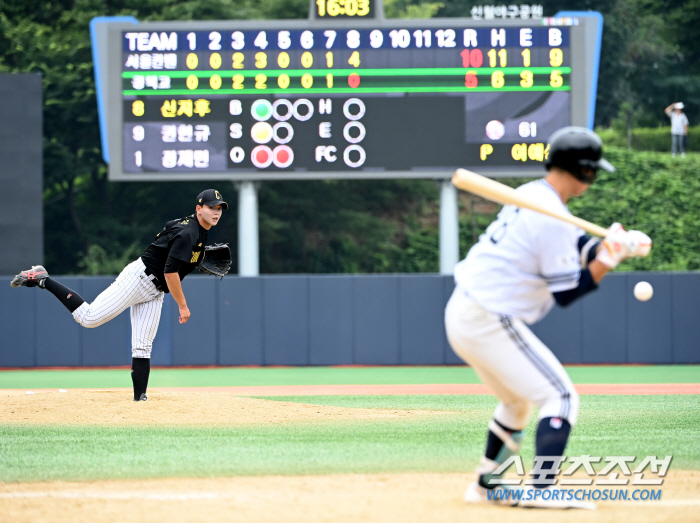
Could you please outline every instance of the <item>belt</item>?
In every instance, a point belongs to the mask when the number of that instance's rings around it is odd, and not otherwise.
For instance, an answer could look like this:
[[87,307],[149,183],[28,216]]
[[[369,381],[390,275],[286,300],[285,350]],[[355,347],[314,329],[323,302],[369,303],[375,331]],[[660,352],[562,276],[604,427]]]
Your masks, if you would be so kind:
[[145,273],[154,284],[158,291],[163,291],[162,285],[161,284],[157,277],[146,267],[144,270]]

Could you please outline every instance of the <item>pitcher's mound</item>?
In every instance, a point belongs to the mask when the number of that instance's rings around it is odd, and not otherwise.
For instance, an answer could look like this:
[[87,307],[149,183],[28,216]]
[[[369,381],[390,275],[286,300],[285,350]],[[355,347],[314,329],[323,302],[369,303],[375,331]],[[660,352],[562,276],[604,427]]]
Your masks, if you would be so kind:
[[55,423],[60,424],[135,425],[219,425],[266,424],[306,421],[374,419],[379,418],[407,418],[425,415],[446,415],[446,411],[401,410],[346,408],[286,402],[235,396],[227,393],[149,391],[147,402],[134,402],[132,391],[72,391],[66,392],[39,392],[27,395],[25,391],[5,392],[0,395],[0,419],[7,423],[32,424]]

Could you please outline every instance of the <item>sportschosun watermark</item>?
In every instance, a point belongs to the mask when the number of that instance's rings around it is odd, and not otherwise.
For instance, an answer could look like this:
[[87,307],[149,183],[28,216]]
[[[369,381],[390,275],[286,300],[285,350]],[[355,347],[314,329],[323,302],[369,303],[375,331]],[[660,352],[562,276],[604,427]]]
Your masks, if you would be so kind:
[[[487,493],[490,500],[519,501],[523,500],[600,501],[659,501],[662,496],[662,489],[644,488],[630,489],[625,487],[629,485],[647,487],[662,485],[673,458],[669,455],[662,458],[654,456],[645,456],[633,470],[632,466],[638,459],[634,456],[570,456],[567,461],[566,456],[536,456],[533,468],[526,475],[521,456],[513,455],[494,471],[489,481],[490,485],[506,487],[491,490]],[[505,478],[501,477],[513,466],[517,477]],[[595,471],[593,464],[602,462],[607,464],[598,472]],[[543,486],[556,485],[556,488],[527,488],[531,485]],[[588,477],[572,477],[578,471],[584,471]],[[525,484],[526,488],[510,488],[519,486]],[[650,473],[657,477],[644,477]],[[566,462],[569,466],[564,468]]]

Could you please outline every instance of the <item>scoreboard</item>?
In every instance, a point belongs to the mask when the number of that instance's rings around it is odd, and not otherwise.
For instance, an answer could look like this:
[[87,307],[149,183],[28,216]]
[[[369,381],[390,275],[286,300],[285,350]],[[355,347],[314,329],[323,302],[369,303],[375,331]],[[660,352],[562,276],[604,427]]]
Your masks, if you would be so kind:
[[[211,179],[244,180],[335,178],[449,178],[458,166],[492,176],[541,175],[549,135],[565,125],[591,126],[597,67],[596,37],[600,35],[599,19],[582,16],[523,20],[478,20],[462,19],[395,20],[349,17],[329,20],[322,16],[309,21],[261,21],[106,23],[106,52],[100,56],[102,111],[109,155],[109,172],[111,180],[174,180]],[[342,4],[318,0],[319,10]],[[354,9],[363,3],[347,2]]]

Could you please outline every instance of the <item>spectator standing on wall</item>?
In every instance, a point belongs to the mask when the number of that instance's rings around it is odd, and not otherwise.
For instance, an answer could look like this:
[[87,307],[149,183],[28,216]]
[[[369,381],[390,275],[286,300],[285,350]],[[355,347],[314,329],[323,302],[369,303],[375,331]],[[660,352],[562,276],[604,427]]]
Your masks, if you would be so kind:
[[670,118],[671,122],[672,148],[672,156],[675,157],[678,151],[682,155],[680,156],[685,157],[685,139],[688,133],[688,120],[686,116],[683,112],[684,104],[681,102],[670,104],[665,110],[666,115]]

